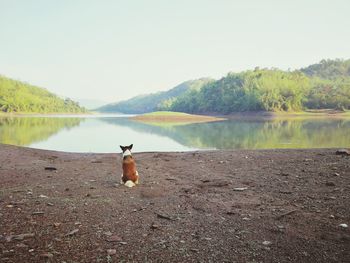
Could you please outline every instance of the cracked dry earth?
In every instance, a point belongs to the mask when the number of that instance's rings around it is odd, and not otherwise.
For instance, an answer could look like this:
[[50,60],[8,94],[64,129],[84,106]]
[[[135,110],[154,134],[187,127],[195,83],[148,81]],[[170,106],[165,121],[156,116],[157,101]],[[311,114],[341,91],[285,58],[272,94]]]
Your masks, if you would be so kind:
[[4,145],[0,145],[0,262],[216,262],[350,262],[350,232],[348,226],[350,222],[350,156],[336,155],[335,149],[211,151],[178,153],[134,153],[141,180],[141,185],[130,189],[119,184],[121,169],[121,156],[117,154],[82,154],[47,151]]

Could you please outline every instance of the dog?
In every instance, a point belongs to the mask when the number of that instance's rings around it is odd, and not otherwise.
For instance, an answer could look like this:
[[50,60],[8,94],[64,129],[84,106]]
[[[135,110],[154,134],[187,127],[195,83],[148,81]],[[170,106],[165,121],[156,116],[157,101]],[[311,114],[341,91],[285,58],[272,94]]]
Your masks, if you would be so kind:
[[123,172],[121,176],[121,184],[123,184],[128,187],[132,187],[138,184],[139,182],[139,177],[138,173],[136,169],[136,166],[134,158],[132,157],[131,150],[133,146],[133,144],[132,144],[128,146],[123,146],[119,145],[122,150],[122,158],[123,156],[122,166]]

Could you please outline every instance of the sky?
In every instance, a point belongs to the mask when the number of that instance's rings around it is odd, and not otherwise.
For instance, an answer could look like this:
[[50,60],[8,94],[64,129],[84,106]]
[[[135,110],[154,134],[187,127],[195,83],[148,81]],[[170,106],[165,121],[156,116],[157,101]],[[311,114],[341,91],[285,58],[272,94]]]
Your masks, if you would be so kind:
[[204,77],[221,78],[231,71],[237,72],[257,67],[275,67],[287,70],[303,67],[327,58],[350,58],[350,0],[135,0],[0,0],[0,74],[46,88],[59,95],[76,99],[90,99],[111,102],[127,99],[136,95],[160,91],[169,89],[184,81]]

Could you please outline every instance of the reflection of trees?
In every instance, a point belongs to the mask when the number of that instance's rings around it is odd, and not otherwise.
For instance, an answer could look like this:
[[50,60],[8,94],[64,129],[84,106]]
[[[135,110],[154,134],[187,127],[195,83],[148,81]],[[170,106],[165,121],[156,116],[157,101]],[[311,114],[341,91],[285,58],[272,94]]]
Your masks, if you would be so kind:
[[346,147],[350,146],[350,120],[329,119],[305,120],[290,120],[246,121],[238,120],[204,123],[198,123],[183,125],[152,125],[139,122],[130,121],[126,119],[102,119],[111,124],[127,126],[135,130],[169,137],[182,144],[190,147],[203,148],[232,149],[248,148],[252,149],[261,148],[306,148],[329,147]]
[[83,119],[81,118],[64,118],[42,117],[5,117],[0,119],[0,142],[6,144],[10,144],[24,146],[29,145],[34,142],[42,141],[48,139],[48,138],[64,128],[69,129],[75,126],[78,126]]

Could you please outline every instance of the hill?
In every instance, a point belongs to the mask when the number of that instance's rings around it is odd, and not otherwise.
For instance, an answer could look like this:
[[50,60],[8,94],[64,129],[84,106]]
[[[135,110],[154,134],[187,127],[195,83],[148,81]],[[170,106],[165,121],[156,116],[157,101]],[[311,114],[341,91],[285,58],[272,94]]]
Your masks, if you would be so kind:
[[317,77],[325,79],[333,79],[341,77],[350,77],[350,59],[346,60],[338,59],[333,60],[327,59],[328,60],[323,60],[318,63],[314,64],[311,65],[305,68],[302,68],[300,71],[307,75],[311,77]]
[[102,112],[117,112],[129,114],[137,114],[155,111],[160,107],[163,107],[168,104],[177,97],[180,96],[189,90],[198,90],[203,86],[213,81],[212,79],[202,78],[202,79],[186,81],[171,89],[167,91],[164,91],[151,94],[137,96],[127,100],[119,102],[106,105],[96,109],[97,111]]
[[78,103],[69,99],[63,99],[43,88],[38,87],[19,81],[8,78],[0,75],[0,112],[11,113],[82,113],[87,111],[84,108],[80,107]]
[[138,96],[128,100],[100,107],[97,111],[106,112],[117,112],[137,114],[155,111],[172,111],[205,114],[228,114],[236,112],[253,111],[284,111],[288,112],[309,109],[327,109],[350,110],[350,60],[337,59],[333,60],[328,59],[301,69],[293,71],[285,71],[274,68],[270,69],[262,69],[258,68],[238,73],[232,72],[219,80],[203,79],[185,82],[167,91]]
[[306,109],[325,109],[350,110],[350,60],[322,60],[321,62],[300,70],[292,71],[284,71],[276,69],[257,69],[238,73],[231,73],[219,80],[210,83],[204,86],[199,90],[193,90],[185,93],[175,99],[166,107],[161,108],[161,110],[177,111],[191,113],[210,113],[227,114],[235,112],[250,111],[300,111]]

